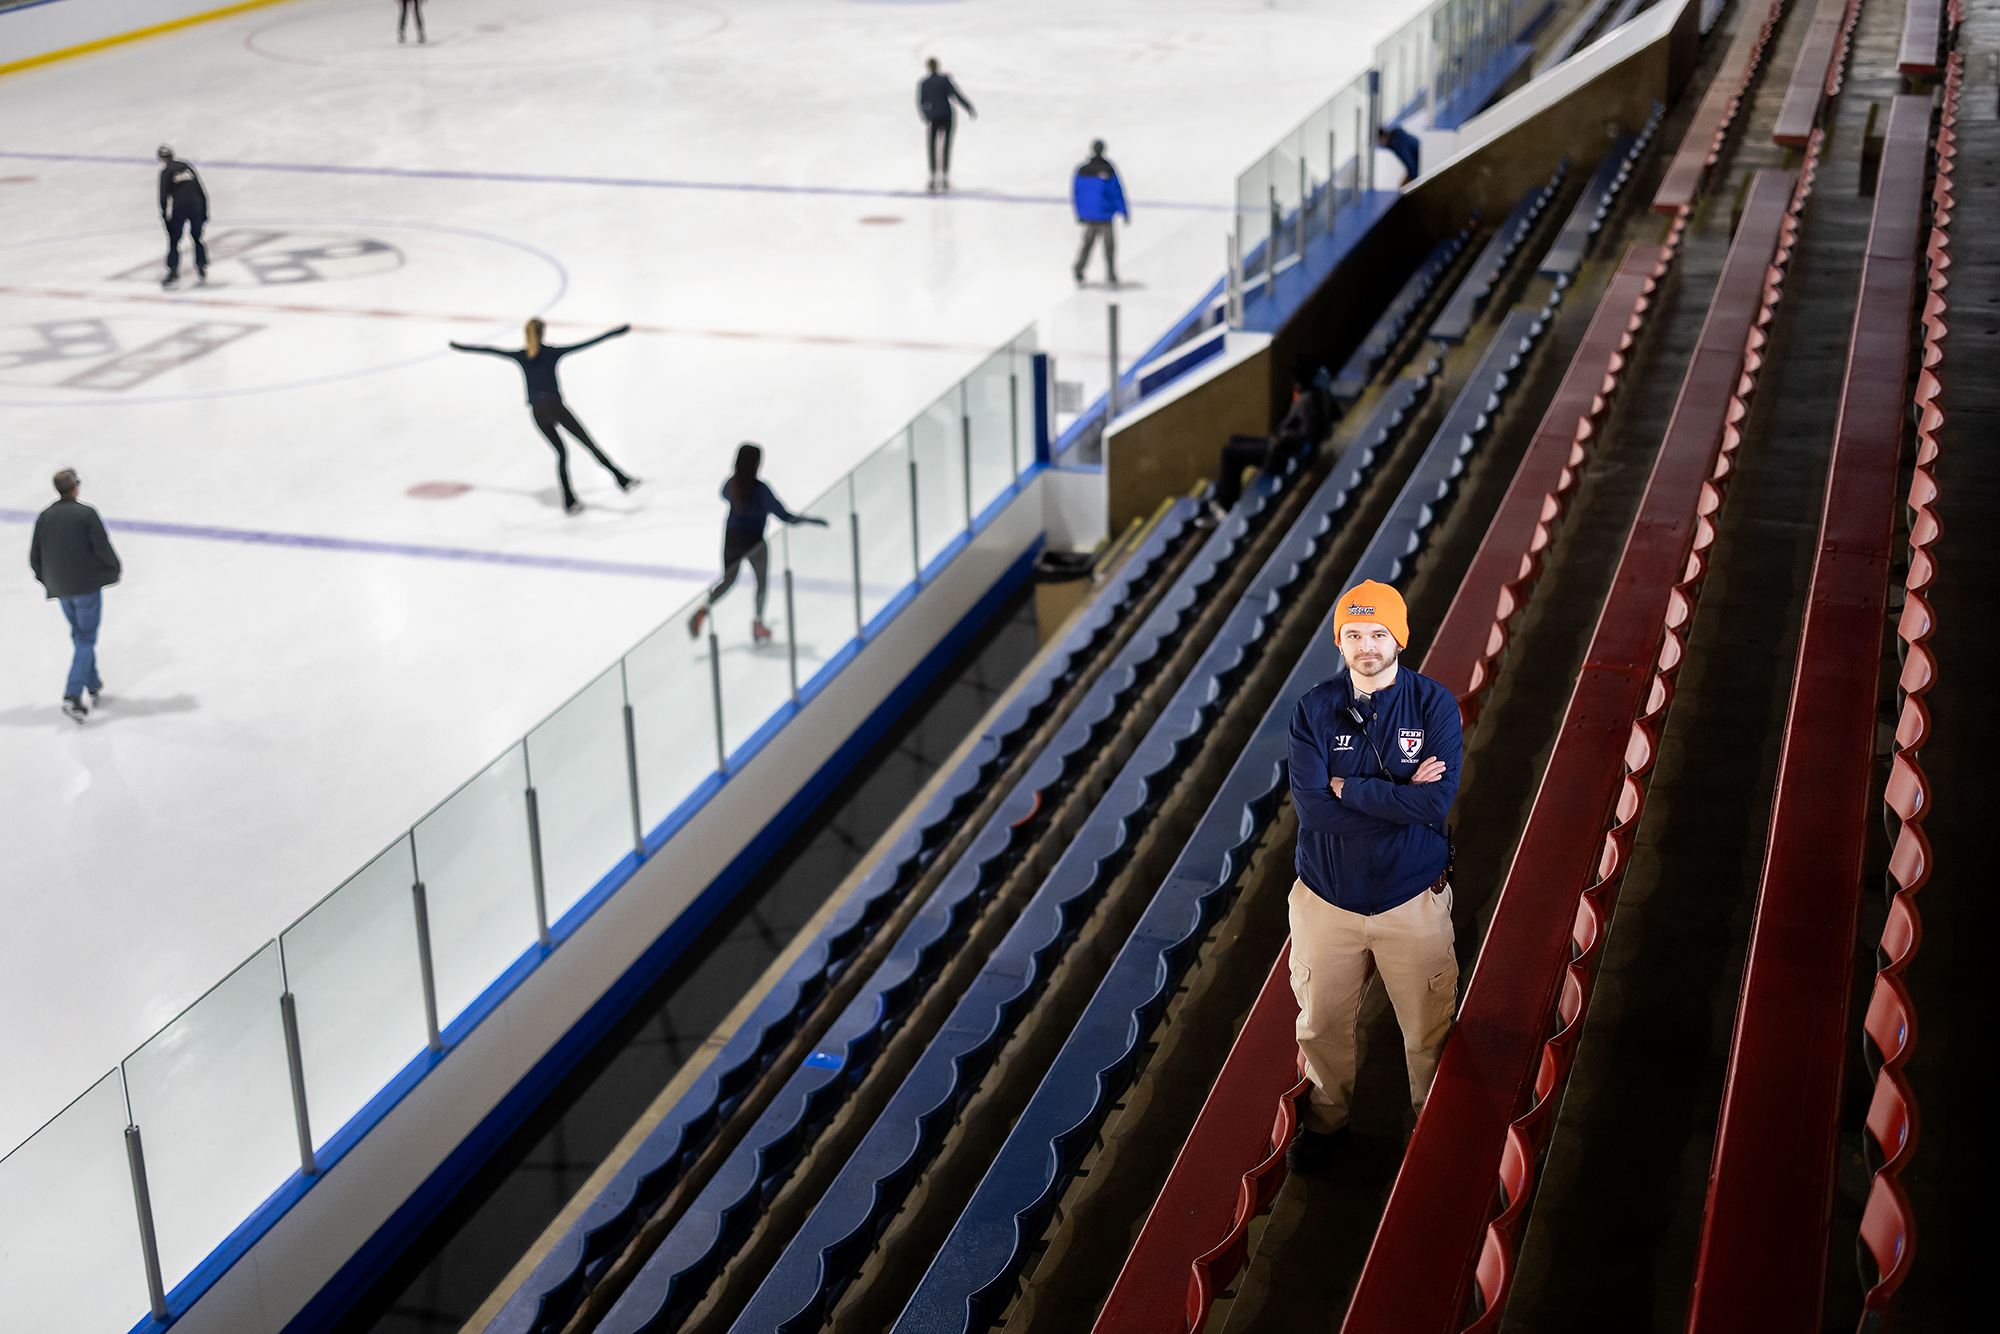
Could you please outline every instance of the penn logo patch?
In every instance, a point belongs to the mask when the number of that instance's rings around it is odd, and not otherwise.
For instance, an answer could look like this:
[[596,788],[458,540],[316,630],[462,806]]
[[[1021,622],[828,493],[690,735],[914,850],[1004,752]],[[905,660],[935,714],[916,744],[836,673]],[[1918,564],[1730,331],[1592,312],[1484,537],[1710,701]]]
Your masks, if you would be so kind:
[[1398,731],[1397,742],[1399,751],[1405,760],[1415,760],[1420,752],[1423,744],[1425,733],[1421,730],[1402,729]]
[[1372,606],[1364,606],[1357,604],[1350,604],[1347,609],[1347,616],[1372,616],[1376,614],[1376,608]]

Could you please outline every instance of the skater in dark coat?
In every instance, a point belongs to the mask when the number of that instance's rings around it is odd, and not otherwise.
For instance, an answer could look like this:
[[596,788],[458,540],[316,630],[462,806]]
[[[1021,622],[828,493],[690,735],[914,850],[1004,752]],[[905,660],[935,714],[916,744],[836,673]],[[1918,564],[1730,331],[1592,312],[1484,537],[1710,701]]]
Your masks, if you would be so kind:
[[169,237],[163,288],[172,288],[178,284],[180,240],[184,229],[191,235],[198,280],[205,283],[208,260],[203,238],[208,211],[208,201],[203,186],[191,165],[177,158],[170,146],[162,144],[156,152],[162,164],[158,187],[159,211]]
[[927,125],[927,149],[930,173],[927,189],[933,192],[949,189],[951,149],[955,123],[954,101],[976,119],[976,111],[948,74],[941,73],[938,60],[932,58],[927,61],[928,74],[918,85],[917,99],[919,110]]
[[450,347],[462,351],[490,354],[514,360],[524,372],[528,400],[536,425],[555,451],[565,512],[574,515],[583,509],[571,485],[565,445],[557,433],[558,426],[567,429],[613,477],[621,492],[637,487],[641,479],[626,474],[602,452],[563,401],[557,379],[557,364],[564,356],[629,332],[630,325],[622,325],[577,345],[555,345],[544,342],[545,324],[541,319],[529,319],[524,328],[526,347],[516,350],[451,342]]
[[723,484],[720,495],[730,505],[724,532],[723,575],[689,619],[690,637],[698,637],[713,605],[733,587],[744,559],[749,559],[756,583],[752,639],[760,644],[772,638],[763,618],[768,588],[768,550],[764,537],[767,521],[773,517],[789,525],[828,526],[826,519],[796,515],[789,511],[757,474],[761,459],[761,447],[747,441],[738,448],[733,475]]
[[38,514],[30,543],[29,566],[49,599],[59,600],[72,632],[73,654],[64,691],[63,713],[78,724],[85,722],[88,711],[81,698],[87,689],[94,705],[102,688],[96,661],[96,640],[101,618],[103,587],[119,582],[123,568],[96,509],[77,500],[80,482],[74,470],[62,469],[52,479],[60,499]]

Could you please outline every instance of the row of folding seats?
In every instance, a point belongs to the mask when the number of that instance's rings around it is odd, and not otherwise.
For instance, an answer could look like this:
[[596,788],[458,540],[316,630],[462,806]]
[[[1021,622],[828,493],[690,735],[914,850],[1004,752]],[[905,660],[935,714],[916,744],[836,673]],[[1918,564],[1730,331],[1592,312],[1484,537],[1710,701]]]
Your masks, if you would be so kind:
[[1545,184],[1528,189],[1495,232],[1426,332],[1428,339],[1448,346],[1464,342],[1520,246],[1530,237],[1540,216],[1560,191],[1570,160],[1564,157]]
[[1650,769],[1733,466],[1741,421],[1762,369],[1762,330],[1775,308],[1822,142],[1816,135],[1797,174],[1769,169],[1756,173],[1635,520],[1606,599],[1437,1073],[1357,1285],[1346,1327],[1461,1330],[1469,1291],[1479,1304],[1471,1329],[1496,1328],[1513,1276],[1515,1244],[1589,1001],[1612,901],[1646,797],[1641,780]]
[[[1187,1329],[1198,1331],[1216,1292],[1227,1286],[1247,1258],[1245,1244],[1251,1220],[1269,1206],[1284,1178],[1283,1151],[1297,1120],[1288,1111],[1305,1090],[1297,1081],[1293,1033],[1296,1005],[1288,982],[1285,950],[1281,952],[1123,1267],[1097,1323],[1102,1332],[1156,1330],[1164,1334],[1184,1313]],[[1481,693],[1491,682],[1489,666],[1504,648],[1510,623],[1526,601],[1556,522],[1574,491],[1596,426],[1616,396],[1627,356],[1649,310],[1653,292],[1677,252],[1682,222],[1677,221],[1666,246],[1634,244],[1614,274],[1419,667],[1454,691],[1468,727],[1476,721]],[[1606,207],[1593,187],[1579,199],[1551,249],[1582,231],[1579,221],[1601,222]],[[1615,145],[1606,158],[1625,177],[1637,158]]]
[[1361,396],[1401,340],[1410,321],[1423,309],[1437,283],[1445,276],[1477,229],[1479,218],[1476,211],[1461,230],[1439,242],[1399,290],[1334,377],[1331,392],[1343,407],[1351,407]]
[[1148,826],[1149,820],[1200,748],[1199,738],[1248,674],[1284,609],[1310,582],[1314,555],[1336,534],[1358,502],[1358,492],[1430,389],[1429,371],[1397,380],[1377,404],[1359,438],[1340,457],[1234,606],[1223,624],[956,1007],[768,1274],[732,1328],[739,1331],[808,1327],[840,1294],[943,1143],[944,1137],[1017,1027],[1030,1013],[1045,983]]
[[[885,1043],[926,999],[947,962],[1087,769],[1094,750],[1103,744],[1197,619],[1203,599],[1222,586],[1269,516],[1286,478],[1262,478],[1248,489],[1230,520],[1212,533],[1103,671],[891,943],[887,953],[794,1068],[751,1125],[630,1277],[630,1285],[604,1318],[603,1329],[674,1327],[746,1239],[766,1206],[865,1076]],[[1173,525],[1192,522],[1193,502],[1182,500],[1170,511]],[[546,1329],[553,1322],[544,1316],[539,1324],[503,1328]]]
[[767,992],[706,1069],[510,1299],[489,1327],[496,1332],[538,1330],[560,1326],[619,1251],[690,1172],[743,1100],[922,877],[927,867],[976,810],[993,781],[1003,773],[1112,641],[1125,618],[1145,600],[1194,529],[1197,503],[1182,498],[1167,510],[1091,601],[1083,616],[956,768],[888,853],[860,881],[778,983]]
[[1934,579],[1936,412],[1958,79],[1953,55],[1940,128],[1932,226],[1923,220],[1933,107],[1930,96],[1896,97],[1886,131],[1829,473],[1819,547],[1807,605],[1768,842],[1705,1207],[1689,1330],[1804,1327],[1819,1310],[1828,1248],[1826,1202],[1834,1193],[1854,938],[1867,836],[1865,808],[1873,777],[1878,661],[1855,646],[1875,641],[1888,602],[1912,325],[1916,319],[1920,260],[1928,250],[1931,273],[1925,311],[1925,365],[1917,393],[1919,453],[1911,488],[1911,561],[1898,633],[1904,644],[1903,703],[1885,801],[1896,843],[1873,994],[1862,1023],[1865,1058],[1875,1085],[1864,1140],[1874,1178],[1857,1239],[1866,1328],[1882,1325],[1914,1256],[1914,1221],[1900,1178],[1916,1144],[1916,1105],[1901,1071],[1915,1040],[1915,1018],[1902,979],[1922,934],[1914,896],[1932,871],[1922,825],[1930,797],[1916,755],[1929,735],[1926,693],[1936,666],[1922,644],[1933,628],[1924,591]]
[[1656,101],[1651,115],[1638,133],[1619,136],[1599,164],[1537,268],[1538,275],[1567,286],[1587,257],[1640,156],[1646,151],[1664,113],[1664,106]]

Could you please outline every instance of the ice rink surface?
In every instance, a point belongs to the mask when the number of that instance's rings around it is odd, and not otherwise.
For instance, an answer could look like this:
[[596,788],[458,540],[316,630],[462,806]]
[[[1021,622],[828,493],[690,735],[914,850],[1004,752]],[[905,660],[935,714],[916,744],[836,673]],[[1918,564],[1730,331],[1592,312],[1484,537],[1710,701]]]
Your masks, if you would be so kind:
[[[1344,0],[710,0],[432,0],[427,45],[398,45],[385,0],[296,0],[0,78],[0,539],[16,552],[0,600],[0,865],[9,923],[0,958],[0,1152],[19,1141],[692,595],[718,564],[721,482],[739,440],[763,442],[768,481],[801,508],[1015,332],[1074,297],[1068,174],[1100,135],[1125,179],[1134,219],[1120,237],[1128,351],[1143,347],[1221,273],[1233,175],[1365,64],[1371,46],[1417,7]],[[59,714],[68,632],[25,568],[29,525],[58,466],[80,470],[84,500],[147,531],[114,530],[127,575],[104,599],[102,708],[80,729]],[[630,321],[634,332],[563,362],[565,397],[611,456],[646,483],[628,496],[577,449],[571,465],[587,511],[567,518],[512,364],[448,351],[449,338],[512,346],[532,313],[563,343]],[[211,282],[163,294],[153,147],[164,140],[199,169],[211,198]],[[913,86],[935,53],[980,113],[960,118],[950,195],[928,196]],[[538,564],[499,565],[372,549],[382,544],[533,556]]]

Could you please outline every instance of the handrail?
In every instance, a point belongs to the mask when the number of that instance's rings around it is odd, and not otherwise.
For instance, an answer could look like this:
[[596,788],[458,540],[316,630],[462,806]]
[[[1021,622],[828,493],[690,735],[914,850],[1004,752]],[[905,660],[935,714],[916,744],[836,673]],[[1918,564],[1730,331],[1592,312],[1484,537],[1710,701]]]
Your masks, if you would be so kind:
[[1892,102],[1829,463],[1819,538],[1802,625],[1766,845],[1711,1166],[1687,1329],[1693,1334],[1727,1330],[1818,1331],[1839,1136],[1854,947],[1872,786],[1881,636],[1887,597],[1931,111],[1930,98],[1902,96]]

